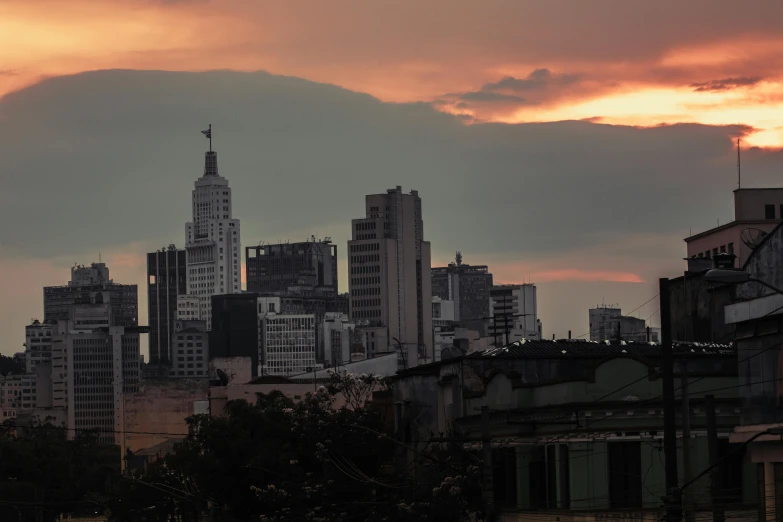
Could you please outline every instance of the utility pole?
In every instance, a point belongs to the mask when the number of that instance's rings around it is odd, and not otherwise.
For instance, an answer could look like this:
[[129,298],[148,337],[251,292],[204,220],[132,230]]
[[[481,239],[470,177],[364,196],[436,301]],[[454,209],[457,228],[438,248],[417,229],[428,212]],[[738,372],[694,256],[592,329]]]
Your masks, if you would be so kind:
[[662,362],[661,366],[663,390],[665,470],[666,494],[665,500],[666,508],[665,518],[667,522],[680,522],[682,515],[682,507],[680,491],[678,487],[676,417],[674,395],[673,362],[673,352],[671,332],[671,317],[669,287],[669,278],[660,278],[659,283],[659,294],[662,337],[661,344]]
[[[687,359],[681,358],[681,379],[682,425],[683,470],[685,483],[691,482],[692,477],[690,450],[690,411],[688,385],[687,363]],[[682,492],[685,521],[690,522],[695,522],[694,505],[692,495]],[[649,326],[648,328],[648,340],[649,338]]]
[[485,505],[485,522],[492,522],[494,515],[494,496],[493,473],[492,452],[490,430],[490,419],[488,406],[481,406],[481,413],[482,446],[483,452],[482,475],[482,481]]
[[713,395],[705,395],[705,405],[707,425],[708,450],[709,452],[710,466],[715,466],[710,475],[711,479],[710,484],[713,513],[713,522],[724,522],[725,519],[720,492],[721,466],[716,466],[719,461],[718,449],[717,426],[715,407]]

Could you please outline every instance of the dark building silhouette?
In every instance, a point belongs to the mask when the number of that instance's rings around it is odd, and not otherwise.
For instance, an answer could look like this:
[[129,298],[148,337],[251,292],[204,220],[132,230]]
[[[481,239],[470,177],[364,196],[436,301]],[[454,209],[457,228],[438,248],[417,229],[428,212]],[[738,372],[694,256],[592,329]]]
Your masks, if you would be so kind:
[[481,336],[485,336],[487,327],[486,319],[490,314],[490,290],[493,285],[493,277],[486,265],[472,265],[462,264],[462,258],[461,253],[457,251],[456,260],[445,267],[436,267],[431,270],[432,295],[442,299],[454,301],[454,309],[455,319],[460,326],[472,330],[478,331]]
[[148,314],[150,364],[170,364],[172,360],[171,344],[172,326],[177,319],[177,296],[187,294],[187,280],[186,251],[177,249],[173,244],[167,248],[147,254]]
[[138,294],[137,285],[126,285],[115,283],[109,278],[109,271],[105,263],[92,263],[89,267],[78,265],[71,268],[71,279],[66,286],[44,287],[44,323],[53,323],[59,320],[69,320],[71,307],[76,304],[110,304],[110,326],[138,327]]
[[249,292],[262,293],[270,293],[293,292],[299,294],[330,296],[336,295],[338,286],[337,265],[337,246],[332,244],[328,238],[320,242],[313,237],[311,241],[303,242],[246,247],[247,288]]
[[252,376],[257,376],[258,358],[258,320],[257,303],[258,293],[242,293],[238,294],[212,295],[211,320],[212,329],[209,333],[209,357],[250,357]]

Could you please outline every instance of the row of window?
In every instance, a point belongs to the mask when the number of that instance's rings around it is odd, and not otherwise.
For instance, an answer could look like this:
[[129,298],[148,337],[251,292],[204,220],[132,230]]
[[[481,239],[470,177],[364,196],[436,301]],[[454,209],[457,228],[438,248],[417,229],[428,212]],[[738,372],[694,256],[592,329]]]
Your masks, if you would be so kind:
[[376,273],[380,273],[380,265],[370,265],[368,266],[351,266],[351,274],[363,274]]
[[354,286],[368,285],[375,284],[380,284],[380,276],[374,276],[368,277],[351,278],[351,284]]
[[722,245],[719,247],[713,248],[712,251],[708,250],[705,252],[701,252],[697,255],[693,255],[692,257],[705,258],[710,258],[715,256],[719,253],[727,253],[734,254],[734,243],[728,243],[728,245]]
[[358,252],[377,251],[381,248],[379,243],[367,243],[369,244],[350,245],[350,252],[355,253],[353,252]]

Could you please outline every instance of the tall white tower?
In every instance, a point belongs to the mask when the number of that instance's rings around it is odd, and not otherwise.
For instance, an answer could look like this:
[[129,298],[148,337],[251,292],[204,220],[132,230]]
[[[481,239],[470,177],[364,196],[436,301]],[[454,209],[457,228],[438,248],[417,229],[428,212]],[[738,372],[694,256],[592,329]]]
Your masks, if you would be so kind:
[[212,151],[211,124],[209,130],[202,131],[210,141],[210,150],[205,153],[205,167],[203,176],[196,180],[192,196],[192,221],[186,224],[187,278],[188,295],[198,296],[200,305],[199,314],[202,320],[206,320],[208,330],[211,330],[211,295],[241,293],[240,220],[232,218],[231,190],[226,179],[219,175],[216,151]]

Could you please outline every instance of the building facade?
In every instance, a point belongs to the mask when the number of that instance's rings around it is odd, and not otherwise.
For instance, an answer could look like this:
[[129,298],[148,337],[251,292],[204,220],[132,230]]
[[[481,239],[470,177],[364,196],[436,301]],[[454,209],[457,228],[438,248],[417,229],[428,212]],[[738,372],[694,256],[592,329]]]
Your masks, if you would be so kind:
[[198,320],[206,320],[201,316],[200,309],[200,300],[198,296],[186,295],[180,295],[177,299],[177,308],[176,319],[179,320],[189,321]]
[[352,220],[352,240],[348,241],[349,270],[350,318],[359,325],[379,326],[387,329],[389,342],[399,343],[407,351],[416,355],[407,364],[416,365],[419,359],[431,360],[434,355],[431,310],[431,265],[430,242],[424,241],[421,199],[415,189],[406,195],[399,186],[382,194],[365,196],[366,217]]
[[283,293],[292,292],[323,296],[336,296],[338,289],[337,262],[337,246],[332,244],[330,239],[317,240],[313,236],[310,241],[297,243],[272,244],[245,247],[246,259],[247,291],[258,293]]
[[747,188],[734,190],[734,220],[727,223],[685,238],[688,258],[711,258],[720,253],[730,253],[736,255],[736,266],[742,267],[759,242],[783,220],[783,188]]
[[169,247],[147,254],[148,304],[149,348],[149,362],[154,365],[160,364],[167,365],[172,361],[171,339],[173,334],[172,325],[177,320],[178,312],[178,297],[186,294],[187,290],[186,251],[169,244]]
[[334,367],[343,365],[352,362],[352,357],[359,353],[364,357],[364,351],[362,346],[356,346],[361,344],[357,339],[355,324],[350,321],[347,314],[339,313],[327,313],[319,327],[321,334],[320,338],[323,340],[324,366]]
[[303,314],[293,315],[280,313],[281,307],[281,297],[258,297],[258,322],[259,340],[258,347],[259,375],[295,375],[313,371],[324,366],[316,362],[316,317],[312,314]]
[[52,353],[52,324],[44,324],[35,319],[32,324],[25,327],[25,373],[33,373],[38,364],[51,363]]
[[211,312],[212,326],[209,336],[210,358],[249,357],[254,378],[257,374],[259,337],[257,303],[258,295],[253,293],[239,293],[233,294],[212,296]]
[[219,175],[217,153],[211,150],[205,153],[205,164],[204,173],[195,183],[195,187],[192,193],[192,220],[186,224],[187,278],[187,294],[199,296],[200,306],[200,314],[207,322],[207,330],[211,329],[211,297],[215,295],[241,293],[240,220],[232,218],[232,202],[231,191],[227,179]]
[[138,391],[140,379],[140,336],[138,328],[107,325],[112,314],[108,303],[73,305],[69,320],[59,320],[53,334],[52,378],[53,407],[66,409],[66,424],[69,438],[83,430],[97,430],[99,440],[108,443],[120,443],[119,437],[123,424],[123,403],[125,394]]
[[478,331],[482,336],[486,335],[487,327],[486,318],[490,316],[490,290],[493,285],[493,277],[486,265],[471,265],[463,264],[461,252],[457,252],[456,260],[445,267],[432,267],[432,296],[455,302],[455,319],[461,327]]
[[496,285],[490,291],[490,318],[487,322],[487,331],[495,346],[500,346],[521,339],[541,339],[541,325],[537,315],[537,305],[536,288],[534,284]]
[[590,340],[599,342],[607,340],[620,340],[642,342],[657,342],[657,340],[652,338],[652,331],[649,332],[650,336],[648,340],[648,332],[645,321],[638,318],[627,316],[623,316],[620,308],[605,306],[600,306],[589,310]]
[[171,368],[169,372],[169,377],[184,378],[206,378],[208,373],[209,349],[209,334],[206,330],[206,322],[198,320],[178,320],[173,323],[173,330],[171,340],[172,351]]
[[105,263],[93,263],[88,267],[77,265],[71,269],[71,279],[66,286],[44,287],[44,323],[54,323],[60,320],[68,320],[70,316],[70,310],[73,305],[78,304],[92,303],[98,300],[107,303],[111,302],[111,316],[108,324],[115,326],[138,327],[138,294],[137,285],[127,285],[115,283],[109,277],[109,270]]

